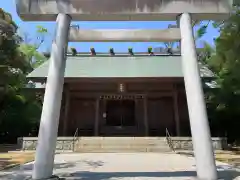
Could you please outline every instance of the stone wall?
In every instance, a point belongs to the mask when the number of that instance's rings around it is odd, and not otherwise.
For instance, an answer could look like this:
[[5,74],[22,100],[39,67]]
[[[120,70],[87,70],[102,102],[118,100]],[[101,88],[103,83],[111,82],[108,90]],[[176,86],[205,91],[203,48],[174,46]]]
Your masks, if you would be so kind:
[[[63,151],[66,152],[70,152],[74,150],[74,148],[77,144],[76,145],[77,141],[72,137],[58,137],[56,145],[56,151],[59,152]],[[191,139],[193,139],[190,137],[172,137],[172,141],[174,149],[177,150],[192,150],[193,148]],[[18,144],[24,152],[25,151],[32,151],[36,150],[37,142],[37,137],[25,137],[23,138],[19,138],[18,140]],[[227,148],[227,143],[226,138],[212,138],[214,150],[222,150]],[[157,141],[160,139],[165,139],[165,137],[152,137],[150,138]],[[91,138],[94,139],[101,138],[99,137],[81,137],[82,140]],[[143,137],[143,139],[145,138],[147,137]],[[140,136],[138,139],[138,141],[140,137],[141,138]],[[105,138],[108,139],[108,137]]]
[[[73,151],[74,145],[74,138],[72,137],[59,137],[57,138],[56,147],[56,151]],[[24,137],[22,138],[18,138],[18,144],[24,152],[25,151],[34,151],[36,150],[37,142],[38,137]]]
[[[193,149],[192,138],[190,137],[171,137],[173,146],[175,150],[191,150]],[[225,138],[213,137],[212,140],[214,150],[222,150],[227,148],[227,139]]]

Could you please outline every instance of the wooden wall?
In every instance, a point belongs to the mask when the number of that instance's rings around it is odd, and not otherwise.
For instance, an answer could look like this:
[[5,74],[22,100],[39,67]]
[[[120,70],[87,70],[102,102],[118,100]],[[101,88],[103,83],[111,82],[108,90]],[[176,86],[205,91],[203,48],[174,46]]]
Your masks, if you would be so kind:
[[[149,131],[149,135],[164,136],[166,127],[172,135],[176,135],[177,132],[176,127],[176,112],[174,106],[174,93],[178,93],[177,99],[178,115],[181,135],[186,135],[190,133],[188,114],[186,99],[183,83],[167,82],[147,82],[143,83],[139,82],[133,82],[129,83],[125,83],[125,92],[121,94],[128,94],[132,95],[136,94],[140,94],[147,98],[147,115]],[[65,84],[64,93],[69,90],[70,94],[69,100],[64,97],[63,103],[69,102],[67,117],[62,111],[60,121],[59,132],[62,135],[74,136],[73,135],[77,128],[86,129],[85,134],[93,135],[96,113],[96,101],[100,96],[108,94],[120,94],[118,89],[119,83],[100,82],[102,83],[70,83],[66,85]],[[135,106],[135,116],[137,123],[138,135],[144,135],[144,130],[145,126],[144,121],[144,103],[143,99],[137,99]],[[104,126],[105,124],[103,114],[105,110],[104,101],[100,100],[99,105],[98,118],[99,116],[99,127]],[[64,121],[67,122],[67,133],[60,129],[64,129]],[[63,118],[64,114],[67,118]]]

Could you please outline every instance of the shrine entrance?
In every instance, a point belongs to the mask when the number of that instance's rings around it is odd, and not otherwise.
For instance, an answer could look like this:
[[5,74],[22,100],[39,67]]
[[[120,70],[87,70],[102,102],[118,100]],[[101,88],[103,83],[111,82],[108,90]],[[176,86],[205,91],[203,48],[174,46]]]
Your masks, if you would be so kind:
[[109,126],[126,127],[130,126],[134,126],[136,125],[135,118],[135,104],[134,100],[108,100],[106,106],[106,125]]

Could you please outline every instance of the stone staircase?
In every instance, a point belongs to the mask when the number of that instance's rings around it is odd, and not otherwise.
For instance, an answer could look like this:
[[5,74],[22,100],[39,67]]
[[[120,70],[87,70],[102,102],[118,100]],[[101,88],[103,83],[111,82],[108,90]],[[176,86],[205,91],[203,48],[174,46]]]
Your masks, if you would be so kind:
[[77,152],[83,152],[87,153],[92,152],[100,152],[105,153],[103,152],[115,153],[119,152],[123,153],[132,152],[171,152],[171,150],[168,145],[165,137],[78,137],[75,142],[74,147],[74,151]]

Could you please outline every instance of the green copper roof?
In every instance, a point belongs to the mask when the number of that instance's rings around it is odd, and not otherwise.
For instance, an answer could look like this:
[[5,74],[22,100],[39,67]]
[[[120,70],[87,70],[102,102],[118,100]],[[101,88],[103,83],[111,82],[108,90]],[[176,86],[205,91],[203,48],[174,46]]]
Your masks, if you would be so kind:
[[[76,77],[89,78],[108,78],[110,77],[121,78],[150,77],[183,77],[182,69],[181,64],[181,56],[126,56],[115,56],[111,57],[107,56],[78,56],[76,57],[67,57],[65,73],[65,77],[70,78]],[[47,61],[28,75],[28,78],[43,78],[47,77],[48,69],[49,65],[49,61]],[[205,68],[201,66],[201,76],[205,77],[209,77],[213,76],[212,72]]]

